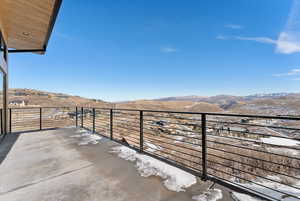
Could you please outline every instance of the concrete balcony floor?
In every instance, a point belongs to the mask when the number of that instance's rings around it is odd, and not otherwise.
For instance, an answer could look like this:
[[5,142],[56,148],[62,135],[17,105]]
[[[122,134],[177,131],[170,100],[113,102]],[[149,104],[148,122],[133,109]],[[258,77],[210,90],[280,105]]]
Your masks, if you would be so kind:
[[[84,146],[78,146],[79,138],[69,137],[75,134],[77,128],[65,128],[62,129],[32,132],[16,134],[10,134],[0,145],[0,201],[21,201],[25,200],[36,201],[191,201],[193,195],[198,195],[206,189],[210,182],[200,182],[190,187],[184,192],[177,192],[169,191],[163,184],[160,178],[154,176],[146,178],[139,175],[133,163],[120,158],[115,154],[109,152],[112,146],[118,145],[115,142],[102,138],[98,144],[91,144]],[[231,201],[230,191],[223,187],[216,185],[217,188],[222,189],[223,193],[223,201]]]

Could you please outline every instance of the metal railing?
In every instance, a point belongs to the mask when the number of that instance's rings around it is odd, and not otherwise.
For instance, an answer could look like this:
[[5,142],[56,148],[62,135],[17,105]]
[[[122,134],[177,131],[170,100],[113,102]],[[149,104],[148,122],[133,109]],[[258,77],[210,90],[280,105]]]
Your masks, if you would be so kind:
[[9,109],[9,128],[11,132],[56,128],[74,125],[84,128],[139,151],[200,177],[205,180],[209,179],[237,190],[262,197],[268,200],[281,200],[286,198],[300,201],[300,117],[265,116],[210,113],[141,110],[94,108],[52,108],[47,108]]
[[69,126],[75,126],[75,108],[69,107],[35,107],[29,108],[8,108],[9,127],[8,125],[9,132],[16,132],[33,131],[37,130],[48,129],[59,128]]

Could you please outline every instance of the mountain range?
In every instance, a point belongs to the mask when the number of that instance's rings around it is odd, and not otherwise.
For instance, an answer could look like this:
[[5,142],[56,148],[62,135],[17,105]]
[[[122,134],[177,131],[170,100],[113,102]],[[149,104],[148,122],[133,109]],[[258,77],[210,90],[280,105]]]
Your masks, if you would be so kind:
[[51,106],[55,107],[68,106],[100,107],[103,108],[116,108],[139,109],[162,110],[188,111],[191,112],[223,112],[228,113],[251,114],[278,115],[294,115],[299,116],[300,112],[300,93],[281,93],[259,94],[244,96],[220,95],[207,97],[194,95],[190,96],[184,96],[168,97],[151,100],[145,100],[127,101],[115,103],[107,102],[97,99],[90,99],[78,96],[59,93],[55,93],[30,89],[9,89],[9,99],[10,107],[30,106],[36,106],[40,107]]

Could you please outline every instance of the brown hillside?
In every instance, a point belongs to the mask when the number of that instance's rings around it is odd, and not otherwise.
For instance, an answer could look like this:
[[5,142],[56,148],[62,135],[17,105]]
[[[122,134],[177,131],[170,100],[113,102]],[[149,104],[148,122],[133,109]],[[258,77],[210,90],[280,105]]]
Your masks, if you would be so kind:
[[197,103],[189,108],[187,108],[188,111],[195,112],[222,112],[223,110],[216,104],[207,103],[203,102],[197,102]]
[[182,101],[160,101],[142,100],[138,100],[140,101],[135,101],[123,103],[120,103],[116,104],[116,108],[140,109],[157,110],[170,110],[181,111],[200,112],[219,112],[223,110],[218,106],[217,105],[203,102]]
[[[48,106],[55,107],[74,106],[95,107],[111,107],[114,105],[111,103],[105,102],[101,100],[91,99],[59,93],[55,93],[49,92],[30,89],[10,89],[9,92],[9,107],[19,107],[23,104],[21,103],[24,102],[26,107],[50,107]],[[1,98],[0,102],[2,102]]]

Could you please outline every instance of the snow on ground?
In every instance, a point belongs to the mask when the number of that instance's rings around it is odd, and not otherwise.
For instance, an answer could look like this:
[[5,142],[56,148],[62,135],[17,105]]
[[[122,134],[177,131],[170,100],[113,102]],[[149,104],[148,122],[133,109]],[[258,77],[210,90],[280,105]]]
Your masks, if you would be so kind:
[[76,133],[88,133],[90,132],[84,129],[79,129],[74,132]]
[[280,154],[288,156],[297,156],[299,153],[299,151],[291,149],[283,148],[273,148],[267,147],[267,149],[266,147],[267,151],[274,153]]
[[222,191],[219,189],[210,189],[205,192],[199,195],[196,195],[192,197],[193,200],[200,201],[216,201],[220,199],[222,199],[223,195],[222,196]]
[[186,138],[182,136],[176,136],[174,137],[175,139],[174,143],[183,143],[179,141],[182,141]]
[[67,127],[63,127],[66,128],[76,128],[76,126],[65,126]]
[[[268,195],[268,196],[276,198],[277,200],[292,201],[299,201],[300,197],[300,190],[281,184],[267,180],[263,179],[256,179],[258,180],[253,181],[257,183],[257,184],[252,183],[243,184],[239,184],[241,185],[261,193]],[[258,201],[258,199],[250,197],[240,193],[233,193],[233,196],[236,200],[241,201]],[[285,194],[280,193],[270,189],[266,188],[267,187],[271,188],[288,194],[290,194],[295,196],[299,198],[289,197],[285,196]],[[279,177],[273,176],[268,176],[268,178],[276,181],[280,181],[281,180]],[[300,187],[300,182],[298,182],[298,183],[293,186]],[[257,185],[258,184],[260,184],[261,185]]]
[[256,198],[253,197],[245,194],[234,192],[232,194],[232,198],[236,201],[261,201],[260,199]]
[[160,151],[158,150],[163,150],[163,148],[157,145],[152,144],[152,143],[147,142],[143,143],[147,146],[147,149],[145,151],[151,152]]
[[178,192],[185,191],[184,189],[196,183],[197,181],[195,176],[177,168],[160,161],[149,156],[137,153],[137,152],[127,147],[123,146],[117,146],[112,148],[111,153],[118,153],[119,157],[136,163],[136,167],[140,175],[144,177],[155,176],[159,176],[164,180],[163,182],[167,189]]
[[264,143],[266,143],[274,145],[293,146],[295,146],[300,145],[300,141],[291,139],[288,139],[276,137],[270,137],[268,138],[261,138],[261,141]]
[[83,145],[94,144],[98,144],[99,142],[102,138],[101,136],[94,134],[93,133],[88,131],[84,129],[81,129],[75,132],[76,133],[80,133],[75,135],[73,135],[69,137],[80,138],[80,142],[77,144],[81,146]]

